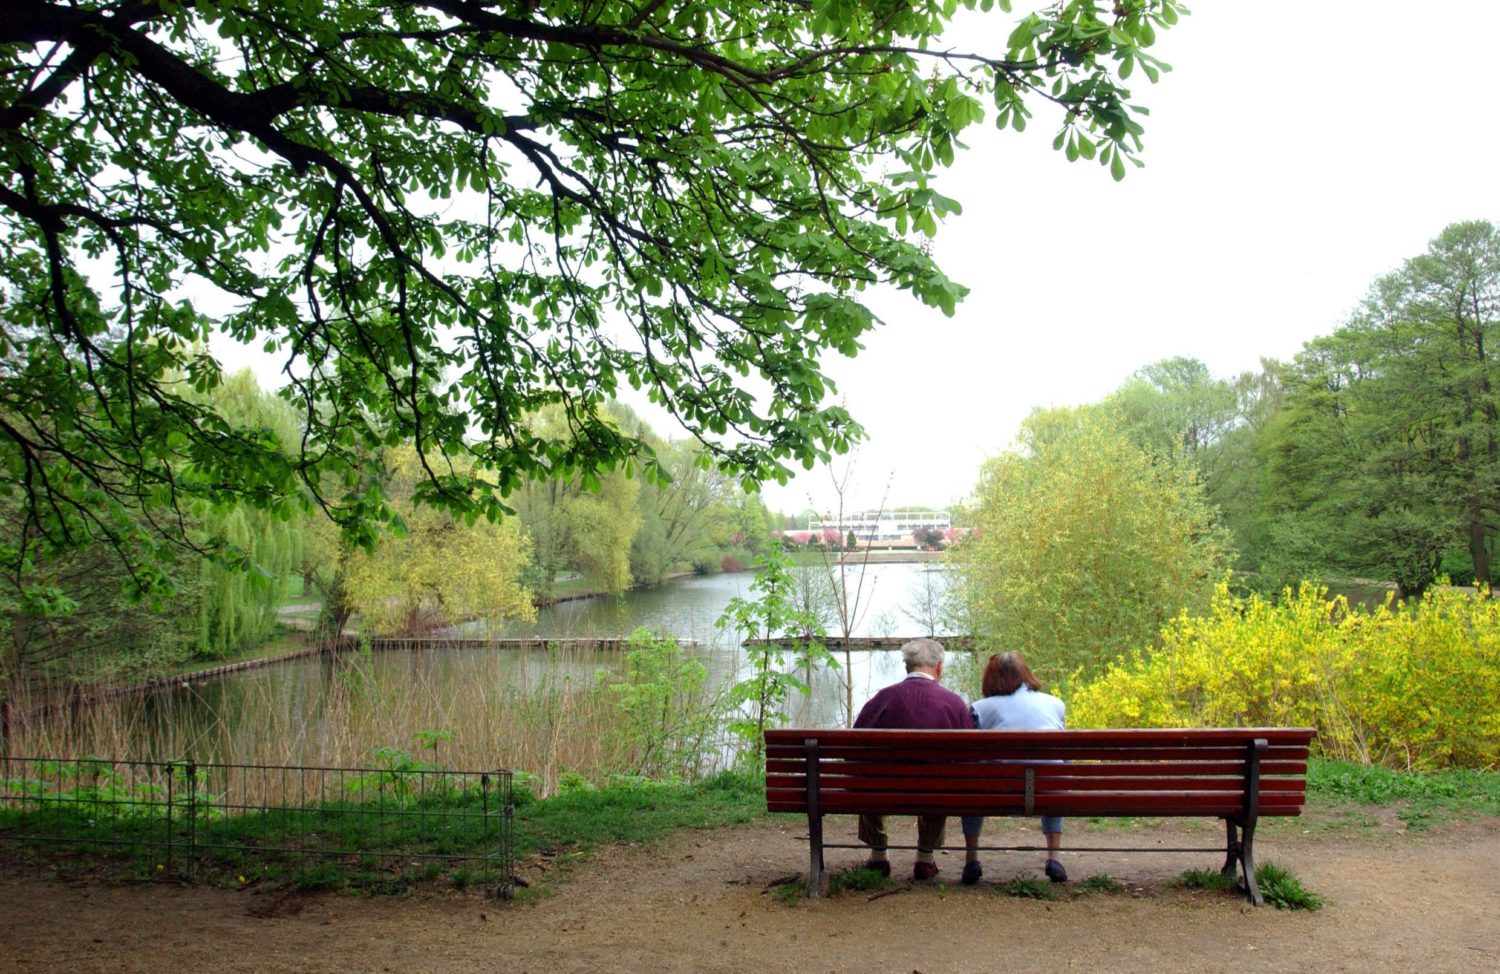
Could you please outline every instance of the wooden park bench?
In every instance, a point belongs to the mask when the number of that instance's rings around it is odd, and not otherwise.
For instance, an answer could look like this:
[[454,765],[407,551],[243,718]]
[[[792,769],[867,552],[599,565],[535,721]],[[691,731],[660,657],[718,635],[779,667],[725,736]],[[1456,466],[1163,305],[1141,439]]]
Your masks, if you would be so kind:
[[[1238,728],[1015,731],[849,729],[775,729],[765,731],[768,811],[807,814],[810,846],[809,896],[817,896],[826,886],[823,853],[826,848],[865,848],[861,845],[824,842],[823,816],[833,814],[1039,816],[1214,817],[1226,822],[1224,874],[1240,872],[1247,897],[1257,906],[1264,904],[1255,879],[1253,839],[1260,816],[1297,816],[1303,807],[1308,750],[1315,731],[1307,728]],[[1137,849],[1088,848],[1069,851],[1129,852]],[[1218,847],[1150,851],[1219,852]],[[1037,847],[989,847],[989,851],[1026,851]]]

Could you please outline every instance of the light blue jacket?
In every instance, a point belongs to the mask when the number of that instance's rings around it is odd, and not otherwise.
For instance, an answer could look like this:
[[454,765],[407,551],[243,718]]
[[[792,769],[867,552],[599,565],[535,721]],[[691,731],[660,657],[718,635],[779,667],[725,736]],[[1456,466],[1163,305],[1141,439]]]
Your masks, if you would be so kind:
[[1026,730],[1065,729],[1065,704],[1056,696],[1031,690],[1023,684],[1011,695],[984,697],[974,702],[971,708],[977,729]]

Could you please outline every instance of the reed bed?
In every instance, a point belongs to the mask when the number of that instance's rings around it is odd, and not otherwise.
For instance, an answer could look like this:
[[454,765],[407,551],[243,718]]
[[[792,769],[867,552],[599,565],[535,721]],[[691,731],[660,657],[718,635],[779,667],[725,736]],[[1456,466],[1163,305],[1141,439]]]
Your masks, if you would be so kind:
[[[426,643],[403,650],[355,651],[203,684],[178,684],[154,693],[62,707],[32,717],[41,698],[13,697],[4,753],[13,756],[93,756],[137,760],[218,762],[268,766],[490,768],[522,772],[518,780],[545,796],[571,780],[596,781],[650,771],[650,748],[663,745],[627,706],[621,653],[574,647],[547,647],[529,650],[441,649]],[[661,699],[669,712],[652,716],[664,728],[677,716],[715,714],[738,662],[714,649],[696,654],[716,676],[690,692],[670,692]],[[696,751],[673,765],[688,777],[718,769],[734,761],[735,750],[718,722],[706,733],[701,720],[694,738],[676,743]]]

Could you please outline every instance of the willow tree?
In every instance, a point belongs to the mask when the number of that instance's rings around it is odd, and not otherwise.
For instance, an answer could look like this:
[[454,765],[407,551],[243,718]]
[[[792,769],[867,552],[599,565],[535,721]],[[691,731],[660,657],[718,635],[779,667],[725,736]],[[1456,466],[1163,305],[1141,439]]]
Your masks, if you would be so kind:
[[[0,504],[0,537],[28,554],[26,568],[0,590],[0,684],[13,677],[101,679],[154,670],[189,657],[219,657],[266,639],[275,629],[288,577],[301,561],[305,527],[302,516],[278,516],[247,503],[218,508],[200,503],[179,507],[159,500],[116,512],[121,527],[157,546],[177,580],[172,599],[133,599],[129,568],[105,542],[59,549],[36,544],[35,525],[14,502]],[[231,376],[205,396],[235,435],[263,437],[290,452],[299,436],[297,417],[287,402],[261,389],[248,369]],[[180,531],[181,544],[165,544],[165,534]],[[52,604],[35,604],[38,598],[50,599]]]
[[[697,445],[680,441],[658,445],[658,456],[672,479],[663,484],[643,483],[639,499],[640,523],[631,551],[632,574],[641,582],[658,583],[670,572],[697,569],[720,570],[725,551],[738,542],[750,541],[746,530],[754,530],[757,498],[746,496],[734,480],[712,466]],[[749,552],[749,544],[742,544],[741,550]],[[769,536],[762,525],[762,535]]]
[[[671,412],[720,464],[750,482],[778,479],[848,447],[860,428],[833,400],[822,357],[855,354],[876,320],[860,292],[884,284],[950,314],[965,291],[937,268],[923,242],[959,204],[938,191],[935,175],[952,161],[963,132],[985,118],[1017,131],[1044,108],[1067,158],[1096,159],[1119,179],[1140,148],[1141,127],[1125,80],[1163,69],[1147,50],[1181,12],[1177,0],[1062,0],[1024,17],[989,51],[965,47],[987,31],[949,31],[960,8],[991,10],[993,0],[623,3],[570,0],[221,0],[9,0],[0,9],[0,474],[48,545],[69,545],[104,535],[119,544],[143,590],[168,581],[110,514],[121,506],[159,498],[286,507],[308,494],[358,544],[373,542],[391,499],[364,487],[357,468],[372,451],[411,442],[422,477],[413,495],[466,516],[503,514],[506,497],[529,479],[626,466],[657,470],[649,446],[602,421],[597,407],[629,384]],[[296,456],[224,422],[214,407],[173,385],[183,373],[201,390],[218,383],[223,363],[201,349],[215,331],[278,355],[304,428]],[[522,419],[547,404],[566,411],[572,436],[537,436]],[[0,559],[15,567],[32,553],[9,548]]]
[[[636,506],[642,485],[621,468],[596,474],[584,471],[558,474],[526,483],[511,500],[532,548],[532,569],[527,579],[544,594],[549,594],[559,572],[570,570],[580,572],[591,585],[610,593],[624,592],[633,582],[630,555],[642,515]],[[527,418],[526,424],[536,435],[566,440],[570,435],[566,413],[559,407],[549,407]],[[616,431],[621,425],[618,417],[608,413],[601,421],[605,427]]]
[[[190,594],[179,592],[172,610],[195,614],[197,623],[190,645],[198,656],[222,656],[263,640],[274,632],[279,620],[278,612],[293,572],[302,564],[307,520],[299,513],[288,512],[281,516],[249,503],[238,503],[226,508],[207,508],[197,514],[188,533],[191,544],[209,556],[198,560],[199,583]],[[277,443],[287,455],[294,451],[300,432],[297,415],[286,401],[262,389],[250,370],[241,370],[210,391],[206,397],[235,430],[253,430]]]
[[955,550],[960,596],[979,645],[1021,651],[1048,681],[1061,680],[1081,669],[1091,675],[1120,653],[1145,647],[1155,641],[1162,625],[1184,610],[1205,610],[1228,567],[1226,537],[1216,526],[1190,458],[1180,454],[1156,454],[1133,441],[1122,420],[1108,408],[1084,407],[1035,414],[1022,425],[1021,448],[986,461],[978,489],[972,536]]
[[528,544],[514,518],[467,522],[442,509],[415,503],[416,486],[423,476],[420,458],[412,447],[399,447],[386,452],[384,482],[394,503],[396,520],[373,551],[340,547],[328,567],[343,574],[334,589],[343,600],[342,615],[357,613],[364,628],[379,634],[410,633],[436,622],[454,622],[475,618],[493,621],[533,618],[532,594],[519,582],[528,558]]

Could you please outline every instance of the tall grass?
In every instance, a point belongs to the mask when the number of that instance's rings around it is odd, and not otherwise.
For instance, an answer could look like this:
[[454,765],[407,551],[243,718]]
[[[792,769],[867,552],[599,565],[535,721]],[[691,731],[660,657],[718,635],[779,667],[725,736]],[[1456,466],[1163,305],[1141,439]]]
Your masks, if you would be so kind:
[[[387,762],[397,753],[431,766],[479,770],[498,767],[529,773],[540,795],[554,794],[565,772],[599,782],[612,776],[641,774],[651,756],[642,753],[643,741],[662,743],[640,726],[647,716],[628,706],[631,672],[618,652],[550,648],[538,650],[448,650],[351,652],[266,679],[260,671],[223,685],[180,685],[157,694],[101,701],[26,721],[27,700],[12,700],[12,729],[5,750],[12,755],[75,757],[87,755],[144,760],[194,759],[249,764],[354,767]],[[730,742],[703,734],[683,744],[697,750],[673,765],[689,777],[733,762]],[[717,711],[719,693],[708,680],[691,691],[660,694],[664,718]],[[419,652],[452,654],[441,668],[423,664]],[[489,653],[510,653],[500,678]]]

